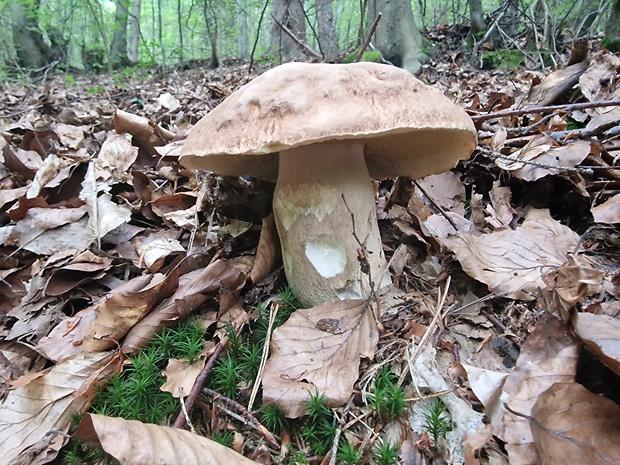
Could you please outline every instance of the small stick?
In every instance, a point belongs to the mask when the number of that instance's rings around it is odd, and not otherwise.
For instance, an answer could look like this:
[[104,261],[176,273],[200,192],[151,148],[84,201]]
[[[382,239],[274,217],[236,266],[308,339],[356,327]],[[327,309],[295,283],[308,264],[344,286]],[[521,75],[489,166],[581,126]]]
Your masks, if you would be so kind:
[[271,305],[268,327],[263,349],[261,361],[257,375],[254,384],[248,405],[248,409],[251,411],[255,399],[259,389],[268,355],[271,336],[272,335],[274,322],[279,309],[279,304]]
[[449,223],[453,227],[455,231],[458,231],[458,228],[451,218],[447,214],[442,207],[438,205],[435,201],[421,186],[416,180],[412,180],[412,182],[424,195],[430,202],[441,214]]
[[363,56],[366,50],[370,43],[371,39],[374,34],[380,20],[383,14],[379,12],[372,25],[370,29],[367,37],[361,49],[356,57],[355,62],[359,62]]
[[289,29],[283,24],[272,14],[272,18],[281,29],[296,43],[306,51],[312,55],[316,58],[321,58],[321,55],[315,51],[308,45],[302,41]]
[[497,118],[511,116],[518,116],[526,114],[535,113],[553,112],[559,110],[567,112],[584,109],[614,106],[620,106],[620,100],[611,100],[607,101],[584,102],[580,103],[545,106],[522,108],[524,109],[511,109],[499,111],[491,113],[470,116],[474,122],[484,121]]
[[186,423],[186,416],[192,409],[203,385],[206,380],[207,376],[221,353],[227,341],[220,341],[215,348],[215,349],[205,366],[197,378],[185,402],[185,409],[179,413],[173,425],[176,428],[183,428]]
[[273,446],[278,449],[281,448],[275,438],[245,406],[215,391],[208,388],[202,388],[202,393],[211,398],[222,401],[226,405],[243,416],[246,417],[265,439]]

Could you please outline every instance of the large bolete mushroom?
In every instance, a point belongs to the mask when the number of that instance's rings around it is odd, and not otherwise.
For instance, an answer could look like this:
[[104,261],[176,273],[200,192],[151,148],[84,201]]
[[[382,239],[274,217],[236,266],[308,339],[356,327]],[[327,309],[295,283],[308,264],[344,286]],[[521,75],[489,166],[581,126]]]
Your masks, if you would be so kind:
[[329,301],[368,296],[371,288],[358,260],[360,245],[354,234],[365,245],[374,287],[378,290],[390,284],[376,216],[374,191],[371,180],[397,176],[417,178],[441,172],[454,167],[459,160],[469,157],[476,145],[476,133],[473,123],[464,110],[454,104],[439,91],[424,84],[406,71],[392,66],[372,63],[334,64],[289,63],[271,69],[236,91],[197,123],[182,147],[180,163],[189,169],[205,169],[224,176],[250,175],[267,180],[277,180],[274,196],[273,208],[281,243],[285,274],[295,295],[306,305],[315,305]]

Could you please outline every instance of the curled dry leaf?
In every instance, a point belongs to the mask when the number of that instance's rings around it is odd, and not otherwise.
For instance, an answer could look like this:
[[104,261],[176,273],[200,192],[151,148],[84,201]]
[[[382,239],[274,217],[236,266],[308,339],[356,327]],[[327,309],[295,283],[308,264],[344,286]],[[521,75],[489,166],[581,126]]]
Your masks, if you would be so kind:
[[93,387],[94,383],[102,380],[114,370],[115,355],[108,353],[84,354],[61,362],[35,376],[29,374],[27,380],[18,380],[20,387],[10,391],[0,407],[0,465],[7,465],[21,456],[25,463],[35,462],[35,459],[45,457],[44,463],[54,458],[58,450],[68,440],[63,434],[57,435],[47,434],[55,430],[64,433],[69,429],[70,416],[73,412],[82,411],[91,401],[95,391]]
[[604,364],[618,375],[620,375],[620,319],[605,315],[598,315],[587,313],[577,313],[575,320],[574,327],[577,334],[589,351],[597,357]]
[[245,275],[242,271],[223,260],[217,260],[205,268],[193,274],[193,278],[177,289],[172,295],[131,330],[124,340],[121,349],[124,353],[131,354],[145,346],[155,333],[165,326],[170,326],[176,321],[181,320],[214,296],[223,288],[234,290],[240,289],[245,282]]
[[257,249],[256,254],[249,277],[252,283],[258,283],[268,275],[280,257],[280,245],[273,214],[272,213],[263,219],[259,243]]
[[164,264],[167,258],[185,252],[185,250],[178,240],[165,237],[149,240],[142,238],[135,241],[136,250],[140,257],[140,262],[146,266],[147,271],[151,273],[157,272]]
[[617,194],[609,199],[605,202],[591,209],[592,214],[596,223],[611,224],[620,223],[620,194]]
[[105,350],[115,346],[121,338],[159,302],[174,291],[179,279],[172,275],[167,277],[161,274],[155,275],[143,275],[133,279],[113,290],[111,294],[101,302],[77,313],[74,317],[64,320],[51,331],[49,335],[41,339],[37,349],[48,358],[52,360],[60,360],[79,353]]
[[272,355],[266,364],[263,377],[263,398],[265,404],[275,404],[286,413],[287,417],[295,418],[303,415],[304,401],[317,391],[327,397],[330,407],[342,406],[352,394],[354,384],[358,377],[360,357],[372,358],[379,338],[372,310],[366,300],[349,300],[328,303],[294,312],[286,323],[274,331],[271,344]]
[[605,465],[620,463],[620,406],[611,400],[590,392],[578,383],[557,383],[540,395],[532,411],[531,428],[541,465],[572,464]]
[[206,360],[202,359],[190,365],[186,360],[170,359],[166,368],[161,374],[166,378],[166,382],[159,388],[163,391],[170,392],[174,398],[180,398],[188,396],[192,389],[198,376],[201,372],[205,365]]
[[155,154],[154,147],[164,145],[175,137],[173,133],[158,126],[147,118],[126,112],[119,109],[115,112],[114,123],[117,133],[130,133],[138,143],[151,155]]
[[[524,343],[516,367],[504,382],[504,392],[508,397],[506,404],[514,411],[522,415],[529,416],[540,394],[556,383],[574,382],[580,346],[563,321],[553,316],[549,316],[540,322]],[[505,411],[503,424],[494,424],[495,434],[505,441],[511,465],[531,465],[539,462],[538,456],[528,419]]]
[[570,317],[570,310],[582,299],[599,291],[602,285],[605,273],[599,270],[580,264],[575,256],[569,254],[566,265],[543,275],[543,280],[547,286],[544,290],[545,295],[553,301],[554,310],[559,310],[562,317],[567,321]]
[[257,463],[230,449],[212,440],[205,438],[184,430],[116,418],[112,418],[94,414],[86,414],[74,436],[90,445],[101,447],[123,465],[150,465],[156,463],[160,465],[175,465],[179,464],[190,465],[257,465]]
[[503,228],[481,236],[459,232],[454,236],[441,239],[444,244],[455,253],[465,272],[472,277],[487,284],[491,292],[515,299],[532,300],[535,292],[545,286],[542,277],[544,272],[561,265],[565,262],[567,253],[576,246],[578,235],[552,218],[547,210],[530,209],[523,224],[514,230],[507,228]]

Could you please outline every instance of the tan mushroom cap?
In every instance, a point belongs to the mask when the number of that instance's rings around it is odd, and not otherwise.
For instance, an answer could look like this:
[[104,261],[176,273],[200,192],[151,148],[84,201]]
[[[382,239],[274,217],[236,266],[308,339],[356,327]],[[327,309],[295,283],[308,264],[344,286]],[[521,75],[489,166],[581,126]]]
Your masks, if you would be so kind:
[[180,161],[186,168],[210,170],[219,175],[232,176],[250,175],[267,180],[275,180],[278,174],[278,151],[331,140],[363,139],[366,145],[365,156],[371,177],[378,179],[397,176],[419,178],[453,168],[459,160],[469,157],[477,143],[475,127],[466,112],[437,90],[421,82],[407,71],[393,66],[373,63],[329,64],[288,63],[269,70],[236,91],[197,123],[182,147]]

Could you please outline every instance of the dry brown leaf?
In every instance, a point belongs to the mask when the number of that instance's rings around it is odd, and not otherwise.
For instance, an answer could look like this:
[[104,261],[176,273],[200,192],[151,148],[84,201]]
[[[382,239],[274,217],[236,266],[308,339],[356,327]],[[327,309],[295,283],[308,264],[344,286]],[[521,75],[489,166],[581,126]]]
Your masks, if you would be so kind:
[[130,133],[134,138],[149,154],[154,155],[155,153],[154,147],[164,145],[174,138],[174,133],[164,129],[157,125],[147,118],[133,114],[117,109],[114,118],[114,123],[117,133]]
[[166,382],[159,388],[163,391],[170,392],[174,398],[186,397],[190,392],[198,376],[201,372],[205,365],[206,359],[200,360],[190,365],[186,360],[170,359],[166,368],[161,374],[166,378]]
[[557,383],[540,395],[532,411],[531,428],[541,465],[572,464],[603,465],[620,464],[620,406],[611,400],[592,393],[580,384],[574,383]]
[[596,223],[611,224],[620,223],[620,194],[617,194],[609,199],[605,202],[590,209]]
[[547,210],[530,209],[523,224],[514,230],[505,228],[480,236],[469,233],[459,233],[454,236],[440,239],[447,247],[453,251],[467,274],[487,284],[491,292],[515,299],[532,300],[535,292],[544,287],[542,277],[543,273],[561,265],[565,262],[567,253],[576,246],[578,235],[552,218]]
[[620,320],[611,316],[586,313],[577,313],[574,325],[575,330],[578,336],[591,353],[595,355],[599,360],[618,375],[620,375]]
[[178,240],[165,237],[159,238],[152,236],[137,238],[134,244],[136,251],[140,257],[140,264],[145,266],[147,271],[151,273],[157,272],[165,263],[166,259],[170,258],[185,252],[184,248]]
[[99,446],[123,465],[176,465],[180,464],[189,465],[257,465],[257,463],[226,447],[212,440],[205,438],[184,430],[116,418],[112,418],[94,414],[86,414],[74,436],[92,446]]
[[126,205],[121,205],[113,202],[111,194],[107,192],[100,193],[101,190],[106,190],[105,186],[98,185],[95,176],[95,168],[94,163],[90,163],[82,185],[83,187],[80,193],[80,199],[86,203],[89,219],[87,227],[83,234],[89,241],[97,240],[99,245],[102,238],[114,229],[124,223],[128,223],[131,218],[131,208]]
[[252,283],[256,284],[266,277],[271,271],[280,257],[280,245],[273,214],[272,213],[263,219],[259,243],[257,247],[256,254],[249,277]]
[[83,262],[71,263],[56,269],[52,272],[48,281],[45,286],[44,291],[45,295],[58,296],[89,281],[96,280],[102,278],[112,265],[112,258],[105,258],[96,262]]
[[[63,435],[69,428],[71,414],[76,411],[82,411],[96,393],[92,383],[102,380],[114,370],[115,355],[110,353],[97,353],[85,354],[63,361],[35,376],[29,376],[29,381],[19,388],[10,391],[0,407],[0,465],[8,464],[19,457],[23,464],[44,463],[53,459],[61,446],[69,439]],[[62,434],[47,434],[56,430]]]
[[119,179],[125,179],[131,167],[138,157],[138,147],[131,145],[131,136],[127,134],[115,134],[104,141],[98,155],[97,172],[98,178],[106,180],[112,177]]
[[[466,197],[465,186],[457,175],[451,171],[447,171],[442,173],[425,177],[419,180],[418,183],[427,195],[438,205],[447,211],[453,212],[461,215],[465,215],[465,199]],[[416,188],[415,195],[424,203],[432,209],[433,209],[427,197],[420,190]]]
[[266,364],[263,379],[263,399],[266,404],[276,404],[285,412],[287,417],[295,418],[303,415],[304,401],[317,391],[327,397],[329,407],[342,406],[351,396],[354,384],[358,378],[360,357],[373,358],[378,340],[378,333],[372,311],[366,300],[350,300],[323,304],[309,309],[298,310],[292,314],[288,321],[274,331],[271,343],[271,356]]
[[[553,316],[549,316],[540,322],[524,343],[516,367],[504,382],[504,392],[508,397],[506,404],[514,411],[522,415],[529,416],[539,396],[555,383],[574,382],[580,346],[563,321]],[[511,465],[525,465],[536,464],[539,460],[528,419],[505,411],[503,424],[494,425],[495,434],[506,442],[506,450],[508,451]]]
[[597,292],[601,289],[605,272],[580,264],[574,255],[569,255],[566,264],[559,268],[543,275],[543,280],[547,285],[544,291],[545,296],[553,302],[553,306],[566,321],[570,318],[571,311],[576,304],[585,297],[593,294]]
[[183,284],[165,301],[145,318],[128,333],[122,345],[121,349],[124,353],[131,354],[143,347],[148,343],[154,334],[165,326],[171,326],[174,322],[184,318],[218,293],[221,288],[232,290],[238,290],[245,282],[245,273],[223,260],[218,260],[201,270],[197,270],[191,274],[191,279],[179,279]]
[[[83,234],[84,225],[77,223],[86,213],[86,209],[82,207],[78,208],[35,208],[28,209],[24,218],[15,225],[4,244],[8,246],[17,246],[44,255],[50,255],[58,251],[71,248],[71,244],[87,243],[79,239]],[[70,234],[69,229],[62,226],[78,225],[82,228],[69,237],[62,237],[66,234]],[[83,249],[76,244],[75,248]]]
[[105,350],[117,345],[121,338],[159,302],[176,289],[179,280],[173,275],[166,277],[160,273],[153,275],[141,275],[114,289],[103,301],[77,313],[74,317],[64,320],[51,331],[49,335],[40,340],[37,349],[51,360],[60,360],[79,353]]

